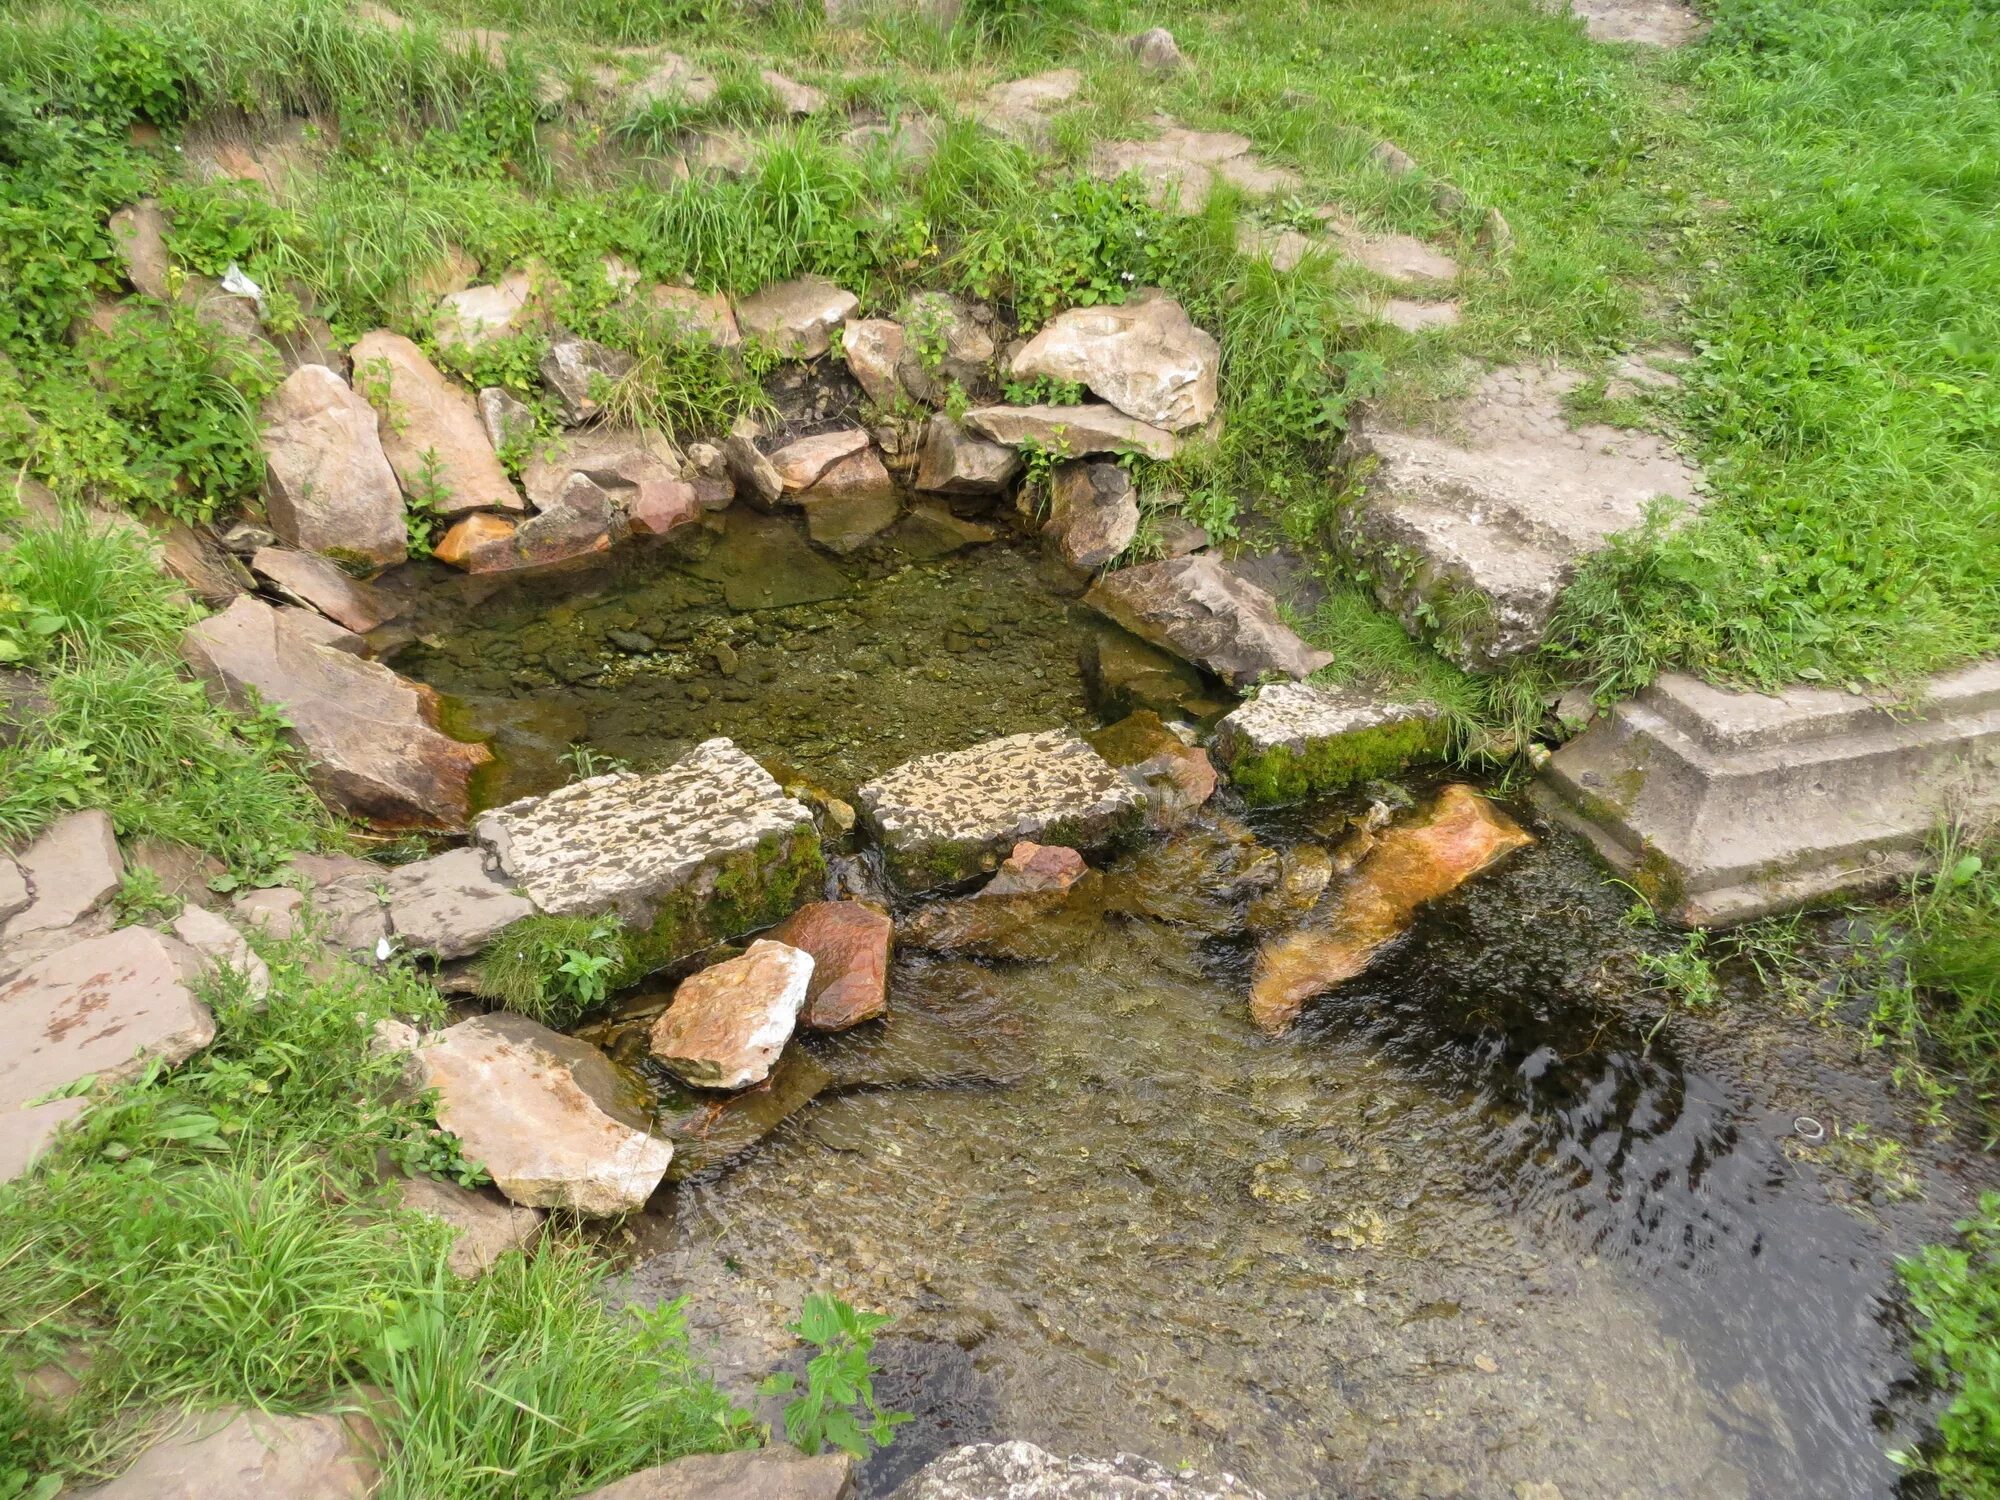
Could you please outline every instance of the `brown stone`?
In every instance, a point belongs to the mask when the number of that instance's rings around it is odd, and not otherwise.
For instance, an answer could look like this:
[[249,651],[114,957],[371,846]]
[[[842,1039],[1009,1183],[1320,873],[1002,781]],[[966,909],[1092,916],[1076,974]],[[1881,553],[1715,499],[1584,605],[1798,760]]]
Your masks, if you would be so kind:
[[251,557],[251,570],[281,590],[289,598],[314,609],[344,628],[361,634],[373,630],[398,614],[398,606],[388,595],[354,579],[324,557],[311,553],[267,547],[258,549]]
[[129,284],[142,295],[164,301],[169,299],[169,260],[164,239],[166,224],[165,214],[155,200],[146,199],[112,213],[108,222],[110,236]]
[[517,522],[489,513],[475,513],[453,524],[434,549],[433,555],[438,561],[471,573],[502,572],[520,566],[519,554],[513,545]]
[[792,1033],[805,1000],[815,962],[808,953],[781,943],[758,939],[740,956],[705,969],[683,982],[666,1012],[656,1022],[651,1035],[651,1053],[671,1071],[697,1087],[739,1089],[766,1079]]
[[1085,403],[1077,405],[992,406],[973,409],[966,414],[966,425],[976,433],[998,443],[1019,447],[1029,445],[1070,458],[1094,454],[1134,452],[1160,460],[1172,459],[1179,450],[1179,441],[1172,433],[1128,416],[1105,403]]
[[638,1472],[581,1496],[578,1500],[843,1500],[848,1495],[852,1460],[836,1449],[810,1458],[783,1444],[775,1444],[766,1448],[690,1456]]
[[1285,624],[1271,595],[1236,574],[1212,554],[1203,553],[1122,569],[1098,579],[1084,601],[1134,634],[1212,672],[1233,686],[1243,687],[1271,674],[1301,679],[1333,661],[1332,654],[1307,645]]
[[141,519],[160,569],[183,585],[195,598],[212,607],[223,607],[252,589],[252,579],[241,561],[221,547],[205,527],[199,531],[178,519],[156,510],[141,511]]
[[1130,473],[1120,464],[1106,461],[1068,462],[1057,466],[1049,479],[1049,513],[1043,532],[1067,566],[1086,573],[1104,567],[1126,550],[1137,534],[1140,516],[1136,492]]
[[788,1046],[766,1081],[728,1095],[690,1089],[683,1092],[663,1091],[654,1113],[659,1128],[675,1142],[675,1158],[668,1171],[667,1182],[680,1182],[728,1162],[749,1150],[833,1083],[833,1074],[800,1046]]
[[1265,945],[1259,952],[1250,998],[1251,1017],[1260,1028],[1275,1034],[1292,1025],[1308,1000],[1332,990],[1362,973],[1382,950],[1411,924],[1419,907],[1450,892],[1512,851],[1534,840],[1469,786],[1446,786],[1428,814],[1419,821],[1389,829],[1379,837],[1339,894],[1334,916],[1326,926],[1302,929]]
[[335,630],[306,611],[276,608],[247,596],[187,631],[181,653],[214,693],[242,711],[253,693],[279,710],[290,724],[289,735],[308,753],[312,783],[338,808],[389,827],[454,828],[466,821],[471,771],[491,757],[485,747],[456,741],[436,729],[438,704],[431,688],[405,680],[387,668],[328,645],[328,632]]
[[94,1500],[310,1500],[361,1500],[375,1491],[380,1479],[376,1456],[379,1440],[367,1418],[351,1414],[278,1415],[261,1411],[224,1409],[187,1416],[172,1432],[144,1451],[117,1479],[90,1492]]
[[1213,416],[1218,403],[1219,346],[1212,336],[1193,325],[1179,304],[1159,295],[1132,302],[1073,308],[1052,319],[1010,362],[1014,376],[1080,383],[1129,417],[1172,432],[1200,426]]
[[870,400],[886,411],[898,405],[905,395],[899,376],[899,369],[906,356],[907,346],[903,328],[895,322],[882,319],[848,321],[843,330],[842,353],[849,370]]
[[306,365],[292,372],[264,402],[260,414],[261,440],[266,461],[265,500],[274,532],[290,546],[380,568],[403,560],[407,544],[402,493],[379,436],[377,414],[340,376],[324,366]]
[[923,437],[914,484],[918,490],[945,494],[986,495],[999,494],[1024,466],[1015,448],[974,436],[948,416],[940,412],[930,418]]
[[810,902],[769,933],[771,940],[805,951],[814,961],[800,1024],[813,1031],[838,1032],[887,1013],[887,988],[893,924],[881,911],[856,901]]
[[378,411],[381,446],[406,494],[422,494],[429,509],[449,517],[484,509],[518,511],[524,508],[488,437],[471,394],[451,383],[409,338],[379,329],[358,340],[351,351],[357,381],[373,401],[382,403]]
[[1169,829],[1180,824],[1215,793],[1219,777],[1206,751],[1181,739],[1156,713],[1142,708],[1112,726],[1086,736],[1094,749],[1109,763],[1120,768],[1146,788],[1150,804],[1149,823],[1156,829]]
[[891,475],[873,447],[865,447],[830,466],[814,485],[797,495],[806,517],[808,534],[814,542],[841,556],[854,551],[895,523],[901,513],[901,499]]
[[827,353],[831,346],[830,333],[859,307],[859,299],[823,277],[809,276],[769,286],[737,304],[737,321],[745,337],[760,339],[782,356],[795,359],[814,359]]
[[538,1238],[547,1215],[541,1210],[513,1204],[496,1194],[471,1190],[429,1177],[404,1178],[398,1186],[402,1207],[444,1222],[453,1234],[446,1265],[455,1276],[472,1280],[486,1273],[503,1255],[511,1251],[528,1252]]
[[514,271],[493,285],[471,286],[442,295],[434,322],[434,336],[438,347],[443,351],[473,350],[494,339],[522,330],[533,318],[534,281],[526,271]]
[[1081,853],[1067,847],[1022,841],[1017,844],[991,880],[976,894],[984,898],[1069,891],[1089,870]]
[[784,491],[793,494],[809,489],[835,464],[868,448],[870,440],[866,430],[856,428],[836,430],[797,440],[772,452],[769,456],[779,475]]
[[519,525],[512,541],[522,567],[543,567],[606,551],[611,547],[611,531],[617,514],[606,491],[584,473],[571,473],[554,503]]
[[652,308],[674,322],[681,333],[706,339],[722,349],[734,349],[742,343],[742,337],[735,314],[727,297],[720,292],[706,293],[690,288],[654,283],[644,290],[644,298]]

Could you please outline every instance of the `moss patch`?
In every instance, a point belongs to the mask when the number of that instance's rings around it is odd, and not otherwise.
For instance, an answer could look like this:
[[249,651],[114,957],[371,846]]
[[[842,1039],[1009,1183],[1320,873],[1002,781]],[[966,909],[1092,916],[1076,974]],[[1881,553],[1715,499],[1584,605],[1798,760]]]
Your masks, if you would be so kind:
[[649,928],[632,934],[636,973],[648,973],[711,945],[774,925],[820,891],[827,869],[817,830],[806,826],[784,835],[768,835],[753,849],[736,853],[706,868],[662,901]]
[[1449,745],[1449,725],[1441,718],[1409,718],[1320,740],[1301,750],[1282,745],[1260,753],[1235,749],[1229,758],[1228,773],[1232,782],[1252,805],[1273,805],[1336,790],[1442,756]]

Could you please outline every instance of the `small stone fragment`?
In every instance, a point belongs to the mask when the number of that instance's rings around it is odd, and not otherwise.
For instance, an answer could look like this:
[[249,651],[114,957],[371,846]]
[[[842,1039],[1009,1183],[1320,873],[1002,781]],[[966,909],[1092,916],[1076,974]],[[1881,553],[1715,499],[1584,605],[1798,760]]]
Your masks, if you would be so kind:
[[650,1044],[653,1056],[673,1073],[700,1088],[739,1089],[765,1080],[792,1034],[805,1001],[814,966],[811,955],[782,943],[761,939],[752,943],[744,954],[697,973],[681,984],[671,1005],[653,1026]]
[[390,929],[411,948],[447,960],[468,957],[480,951],[511,923],[534,913],[534,904],[514,892],[490,869],[480,849],[463,848],[395,868],[385,878]]
[[442,1221],[454,1232],[447,1256],[447,1268],[457,1277],[473,1280],[487,1272],[501,1256],[511,1251],[528,1252],[541,1232],[546,1216],[544,1211],[510,1203],[487,1194],[426,1176],[401,1179],[399,1189],[402,1207]]
[[434,548],[433,555],[439,562],[474,574],[507,571],[520,565],[519,554],[513,543],[518,523],[490,513],[476,513],[453,524]]
[[166,217],[157,200],[145,199],[111,214],[108,221],[109,236],[123,268],[127,282],[142,295],[161,301],[170,300],[169,261],[165,243]]
[[495,284],[469,287],[442,296],[434,320],[434,336],[441,351],[472,351],[497,338],[520,331],[528,323],[534,292],[533,280],[526,271],[514,271]]
[[300,603],[314,609],[347,630],[364,634],[396,616],[399,607],[384,593],[354,579],[325,558],[313,553],[267,548],[258,549],[249,560],[252,571]]
[[818,112],[826,106],[825,96],[819,90],[793,80],[774,70],[767,68],[760,71],[759,77],[786,113],[795,116],[808,116]]
[[869,399],[885,411],[895,408],[906,396],[898,373],[907,354],[906,335],[900,324],[884,319],[852,320],[843,327],[842,356],[847,366]]
[[537,430],[534,411],[502,387],[486,387],[479,391],[476,400],[481,422],[490,443],[496,451],[523,448],[533,440]]
[[576,427],[600,414],[604,397],[617,382],[632,371],[636,362],[632,356],[589,339],[565,338],[552,342],[538,366],[545,387],[549,390],[565,423]]
[[270,985],[270,972],[265,962],[250,946],[238,929],[222,917],[199,906],[188,904],[170,924],[171,932],[212,967],[232,971],[238,975],[247,993],[258,1000],[267,997]]
[[965,495],[1000,494],[1024,466],[1016,448],[976,437],[944,413],[936,413],[927,422],[914,483],[918,490],[935,493]]
[[1089,736],[1090,743],[1107,762],[1121,769],[1148,793],[1150,825],[1158,831],[1177,827],[1213,795],[1219,780],[1207,752],[1181,738],[1152,711],[1141,709],[1112,725]]
[[1025,840],[1017,844],[991,880],[975,894],[981,899],[1026,894],[1044,894],[1066,892],[1087,873],[1089,868],[1082,855],[1073,849],[1056,845],[1044,845]]

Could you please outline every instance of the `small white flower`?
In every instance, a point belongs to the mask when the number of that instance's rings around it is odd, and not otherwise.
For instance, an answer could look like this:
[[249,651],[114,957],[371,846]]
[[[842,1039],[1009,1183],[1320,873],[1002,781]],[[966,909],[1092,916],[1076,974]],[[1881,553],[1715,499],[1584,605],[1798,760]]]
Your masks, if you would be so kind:
[[393,952],[393,946],[388,936],[382,936],[378,941],[375,951],[375,956],[378,962],[385,962],[390,958]]

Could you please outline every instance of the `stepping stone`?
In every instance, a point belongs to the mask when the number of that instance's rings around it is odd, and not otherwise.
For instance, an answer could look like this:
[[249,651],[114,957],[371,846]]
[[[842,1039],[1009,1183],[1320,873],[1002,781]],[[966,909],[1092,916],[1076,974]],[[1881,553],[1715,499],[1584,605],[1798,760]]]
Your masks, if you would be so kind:
[[307,611],[275,608],[247,596],[187,631],[181,653],[214,694],[240,711],[248,709],[251,691],[285,715],[289,736],[307,752],[312,784],[336,807],[387,827],[448,829],[463,826],[467,813],[471,772],[491,758],[485,747],[456,741],[438,730],[436,693],[344,648],[342,631]]
[[1328,225],[1328,233],[1341,254],[1380,276],[1404,286],[1420,286],[1449,283],[1459,275],[1458,262],[1425,241],[1407,234],[1367,231],[1338,210],[1328,207],[1318,210],[1318,217]]
[[1404,298],[1389,298],[1373,310],[1375,319],[1409,333],[1419,333],[1434,328],[1457,326],[1461,318],[1461,307],[1456,301],[1428,302]]
[[1212,745],[1218,762],[1250,803],[1264,805],[1294,801],[1400,771],[1412,763],[1439,758],[1448,746],[1449,725],[1437,704],[1398,702],[1336,686],[1293,682],[1268,684],[1218,723]]
[[1178,431],[1206,423],[1218,404],[1219,347],[1214,338],[1192,324],[1180,304],[1163,296],[1126,304],[1076,308],[1061,313],[1042,328],[1014,358],[1010,369],[1017,378],[1042,378],[1083,385],[1128,416],[1162,429]]
[[1245,687],[1270,674],[1302,679],[1332,662],[1332,654],[1309,646],[1282,621],[1275,598],[1233,572],[1213,554],[1201,553],[1118,570],[1097,580],[1083,601],[1137,636],[1202,667],[1236,688]]
[[0,1108],[0,1183],[12,1181],[25,1174],[53,1143],[60,1131],[88,1109],[90,1100],[79,1097],[67,1097],[38,1105]]
[[0,1111],[15,1110],[88,1077],[110,1082],[132,1075],[154,1058],[172,1067],[206,1047],[215,1035],[213,1016],[192,992],[203,968],[200,958],[180,941],[146,927],[129,927],[66,945],[20,969],[0,986],[0,1025],[11,1042],[0,1058]]
[[1173,434],[1125,415],[1108,404],[1086,403],[1077,405],[993,406],[972,409],[965,414],[965,423],[976,435],[1017,448],[1031,446],[1068,457],[1135,452],[1154,459],[1172,459],[1180,446]]
[[293,601],[312,608],[345,629],[364,634],[396,616],[399,606],[385,593],[353,578],[319,554],[264,547],[251,556],[250,569]]
[[780,920],[819,887],[825,866],[811,812],[785,795],[770,774],[726,738],[698,744],[671,767],[650,777],[619,773],[595,777],[487,813],[478,820],[476,840],[495,855],[506,878],[542,911],[560,915],[615,911],[654,965]]
[[792,1035],[805,1002],[815,963],[810,954],[780,942],[762,939],[751,943],[744,954],[706,968],[682,982],[667,1010],[656,1020],[650,1035],[650,1054],[677,1077],[700,1088],[737,1090],[765,1081]]
[[1689,510],[1700,507],[1699,475],[1662,437],[1591,424],[1571,429],[1560,401],[1583,377],[1561,369],[1517,366],[1494,369],[1442,421],[1439,434],[1377,427],[1365,420],[1349,433],[1345,456],[1361,476],[1365,492],[1341,516],[1337,538],[1354,564],[1371,576],[1376,599],[1462,667],[1488,669],[1536,648],[1544,638],[1561,595],[1585,560],[1643,522],[1649,506],[1663,495]]
[[581,1496],[578,1500],[840,1500],[850,1493],[851,1458],[836,1449],[810,1458],[781,1443],[764,1448],[691,1456],[643,1470]]
[[144,1451],[116,1480],[89,1492],[93,1500],[262,1500],[283,1495],[288,1500],[365,1500],[381,1482],[376,1457],[381,1445],[371,1422],[357,1414],[279,1415],[255,1410],[225,1409],[188,1416],[172,1433]]
[[1088,849],[1104,846],[1137,829],[1144,822],[1145,796],[1071,731],[1054,730],[1014,735],[904,763],[858,789],[857,799],[863,820],[884,851],[891,877],[906,890],[921,891],[955,883],[996,867],[1015,844],[1024,840]]
[[1280,273],[1294,271],[1311,253],[1334,254],[1333,247],[1293,229],[1273,229],[1246,222],[1239,222],[1234,236],[1237,252],[1249,259],[1264,260]]
[[470,1280],[485,1274],[501,1256],[511,1251],[529,1252],[542,1229],[547,1215],[541,1210],[510,1203],[494,1194],[427,1177],[404,1178],[398,1185],[402,1207],[442,1221],[454,1232],[446,1263],[453,1275]]
[[534,904],[514,892],[491,868],[482,850],[466,847],[392,869],[385,877],[390,929],[412,949],[446,960],[468,957],[482,950],[512,922],[535,913]]
[[522,1206],[565,1209],[588,1216],[608,1216],[639,1210],[661,1182],[673,1155],[672,1143],[651,1134],[648,1122],[619,1102],[622,1085],[611,1063],[596,1049],[517,1015],[501,1012],[466,1020],[423,1040],[413,1054],[425,1087],[438,1091],[437,1123],[459,1138],[465,1158],[484,1167],[506,1198]]
[[1147,184],[1149,199],[1158,207],[1189,216],[1202,210],[1216,180],[1229,182],[1250,198],[1260,198],[1302,190],[1303,180],[1287,169],[1270,165],[1255,156],[1249,138],[1233,133],[1191,130],[1165,117],[1156,117],[1157,135],[1149,140],[1101,142],[1093,151],[1090,164],[1093,173],[1104,180],[1113,180],[1132,172]]
[[518,512],[524,508],[489,439],[472,395],[447,379],[409,338],[379,329],[358,339],[351,352],[357,380],[377,406],[380,443],[406,494],[424,494],[430,509],[449,518],[484,509]]
[[32,935],[51,933],[68,927],[116,894],[126,872],[110,816],[102,810],[91,809],[65,815],[49,826],[7,869],[0,868],[7,904],[17,908],[0,931],[0,944],[12,945]]
[[1885,889],[1926,864],[1925,844],[1948,809],[1977,821],[2000,810],[2000,662],[1989,661],[1926,680],[1907,706],[1801,684],[1775,696],[1731,691],[1669,673],[1558,750],[1535,785],[1536,802],[1554,818],[1583,833],[1607,862],[1673,920],[1690,925],[1728,925],[1839,895]]
[[772,285],[738,303],[735,316],[744,337],[762,340],[784,358],[799,360],[818,358],[830,352],[832,331],[859,309],[859,298],[822,277],[810,276]]
[[371,569],[402,562],[408,550],[403,495],[380,438],[376,411],[335,372],[320,365],[305,365],[293,371],[264,401],[259,413],[259,433],[266,466],[264,496],[273,531],[290,546],[343,559]]
[[1060,69],[996,84],[986,91],[982,103],[973,110],[976,117],[997,134],[1036,147],[1048,144],[1052,116],[1074,99],[1081,87],[1081,74],[1073,69]]
[[817,901],[801,907],[769,933],[771,940],[805,951],[815,962],[799,1023],[812,1031],[839,1032],[887,1013],[888,977],[893,925],[887,915],[857,901]]

